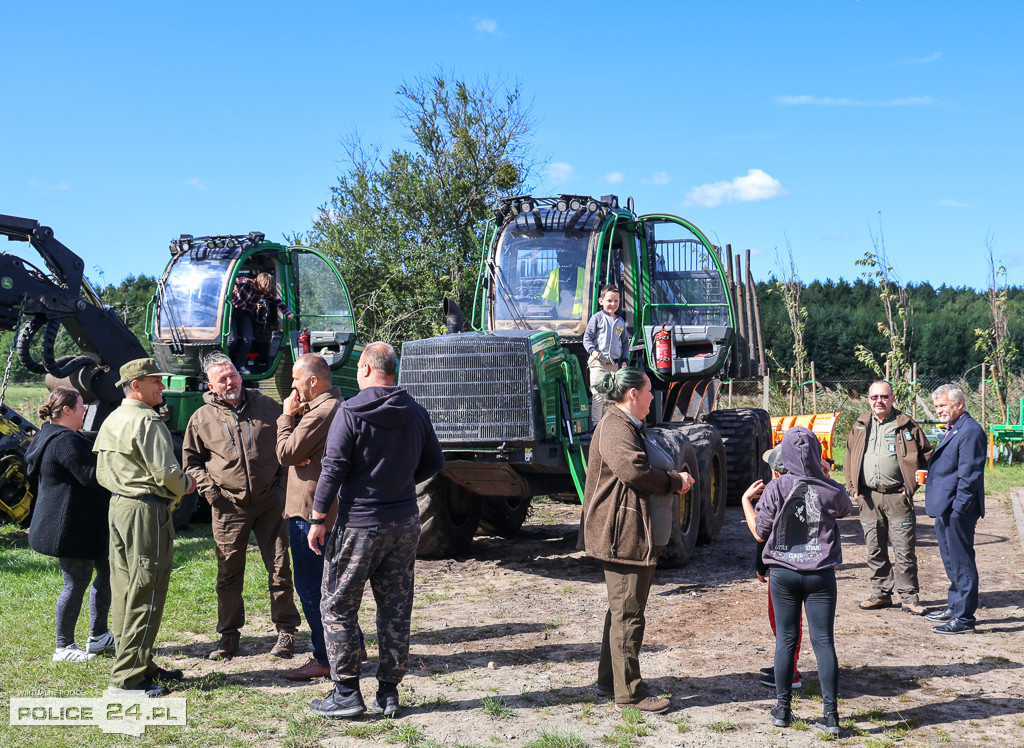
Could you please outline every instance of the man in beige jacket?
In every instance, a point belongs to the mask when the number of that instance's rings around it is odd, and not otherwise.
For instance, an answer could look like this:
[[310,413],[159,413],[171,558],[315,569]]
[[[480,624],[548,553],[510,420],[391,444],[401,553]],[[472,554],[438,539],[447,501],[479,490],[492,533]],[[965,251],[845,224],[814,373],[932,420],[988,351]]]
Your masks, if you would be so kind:
[[[328,433],[337,408],[343,399],[339,390],[331,387],[330,370],[324,357],[314,352],[299,356],[292,368],[292,394],[283,402],[283,414],[277,419],[277,457],[281,465],[289,468],[285,514],[287,519],[295,588],[310,630],[312,657],[303,666],[281,673],[285,679],[301,681],[330,676],[330,670],[324,639],[324,632],[320,608],[323,571],[323,556],[315,553],[308,547],[309,517],[313,504],[313,498],[322,468],[322,460]],[[335,505],[325,521],[329,532],[338,513]]]

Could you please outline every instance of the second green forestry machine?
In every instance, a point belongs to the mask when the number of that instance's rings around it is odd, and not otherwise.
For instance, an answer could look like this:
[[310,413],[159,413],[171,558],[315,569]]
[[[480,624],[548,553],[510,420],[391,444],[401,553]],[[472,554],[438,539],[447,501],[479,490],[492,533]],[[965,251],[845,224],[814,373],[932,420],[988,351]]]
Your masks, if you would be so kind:
[[610,284],[620,290],[622,316],[631,336],[630,365],[643,369],[651,379],[655,394],[647,429],[698,482],[675,505],[672,538],[662,562],[676,566],[687,563],[697,542],[711,543],[721,531],[727,499],[736,500],[749,483],[767,472],[760,455],[771,446],[769,415],[762,409],[718,409],[719,378],[735,336],[737,312],[717,247],[692,223],[670,214],[635,214],[631,198],[623,208],[615,195],[544,197],[520,196],[501,200],[485,231],[479,280],[467,331],[462,311],[446,301],[449,334],[403,344],[399,381],[429,412],[448,461],[444,472],[419,487],[422,530],[419,553],[426,557],[450,555],[466,548],[478,527],[507,536],[519,531],[534,495],[582,498],[590,436],[590,396],[582,338],[589,318],[598,310],[599,288]]

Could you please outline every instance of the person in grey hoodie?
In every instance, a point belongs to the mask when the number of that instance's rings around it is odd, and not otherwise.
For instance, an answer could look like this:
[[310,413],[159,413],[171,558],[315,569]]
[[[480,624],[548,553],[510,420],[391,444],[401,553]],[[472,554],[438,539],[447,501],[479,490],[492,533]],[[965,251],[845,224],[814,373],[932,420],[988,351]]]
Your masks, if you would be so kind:
[[[329,717],[355,717],[366,711],[359,685],[361,650],[357,616],[366,583],[370,583],[377,607],[378,689],[370,709],[389,718],[399,715],[398,685],[407,670],[414,585],[414,563],[420,532],[416,486],[444,469],[445,459],[426,410],[394,382],[398,361],[393,347],[378,341],[365,347],[356,368],[360,393],[339,406],[329,431],[309,522],[308,542],[310,550],[325,557],[321,607],[327,653],[334,687],[329,694],[310,703],[313,714]],[[326,516],[336,500],[338,504],[337,519],[324,547]]]
[[[837,596],[835,567],[842,562],[842,549],[837,520],[852,513],[852,502],[843,486],[824,475],[821,464],[821,447],[813,433],[805,427],[795,427],[786,432],[780,445],[780,456],[787,473],[772,480],[764,489],[756,510],[754,537],[766,543],[761,558],[770,568],[770,592],[776,619],[777,633],[774,671],[776,678],[777,706],[770,712],[774,726],[787,727],[792,722],[791,697],[795,650],[800,631],[800,612],[804,609],[817,662],[825,714],[812,725],[831,734],[839,734],[838,701],[838,665],[834,642],[834,624]],[[749,521],[753,509],[749,502],[743,503]]]

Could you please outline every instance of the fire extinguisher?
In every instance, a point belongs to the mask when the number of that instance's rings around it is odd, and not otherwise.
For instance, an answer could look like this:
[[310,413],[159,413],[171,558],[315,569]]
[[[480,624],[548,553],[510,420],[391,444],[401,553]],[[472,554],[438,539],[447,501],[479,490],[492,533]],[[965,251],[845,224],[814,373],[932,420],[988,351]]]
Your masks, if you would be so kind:
[[303,329],[298,338],[298,354],[303,355],[311,352],[310,335],[308,329]]
[[671,334],[667,328],[667,324],[663,324],[654,334],[656,369],[659,374],[668,375],[672,373]]

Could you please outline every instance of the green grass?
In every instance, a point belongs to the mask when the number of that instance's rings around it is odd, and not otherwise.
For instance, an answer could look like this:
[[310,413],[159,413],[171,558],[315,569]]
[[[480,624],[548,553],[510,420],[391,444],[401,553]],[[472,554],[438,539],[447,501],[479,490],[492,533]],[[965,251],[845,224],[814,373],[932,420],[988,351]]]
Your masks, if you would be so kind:
[[538,737],[525,745],[525,748],[591,748],[589,743],[575,733],[556,730],[550,731],[544,729]]
[[482,700],[481,706],[485,714],[492,718],[504,720],[514,717],[514,711],[499,697],[488,696]]
[[[175,543],[175,565],[157,646],[157,664],[185,668],[186,680],[173,690],[173,696],[186,698],[188,721],[183,727],[150,727],[138,738],[102,733],[98,727],[60,728],[11,726],[5,718],[0,724],[0,745],[95,746],[203,746],[212,744],[230,746],[274,745],[307,746],[338,734],[338,724],[311,716],[307,705],[327,687],[267,691],[253,686],[243,657],[201,677],[189,677],[189,663],[204,659],[216,640],[216,562],[210,527],[202,524],[183,532]],[[40,690],[56,696],[99,697],[108,683],[110,660],[106,655],[84,663],[52,663],[54,645],[54,605],[63,583],[56,559],[43,556],[27,548],[27,532],[11,524],[0,525],[0,611],[0,661],[18,666],[0,668],[0,691],[7,697],[36,696]],[[248,622],[242,633],[242,655],[268,652],[276,637],[270,615],[265,573],[257,548],[252,544],[248,551],[244,595]],[[87,603],[76,628],[77,641],[81,644],[88,635]],[[256,685],[280,685],[277,681],[256,672]],[[366,723],[391,735],[386,720]],[[402,738],[408,745],[427,746],[423,739],[418,743]]]

